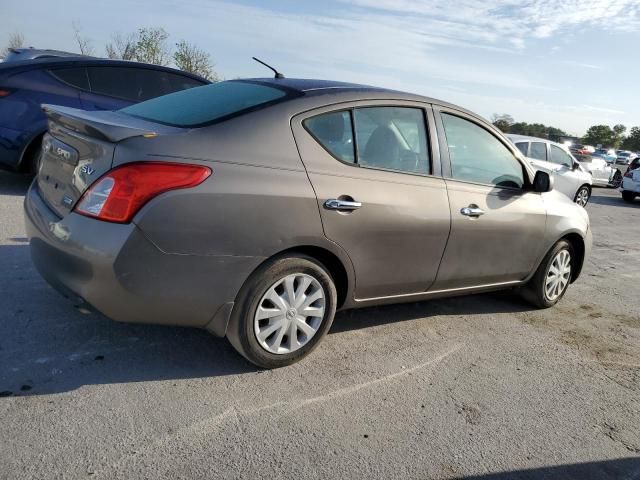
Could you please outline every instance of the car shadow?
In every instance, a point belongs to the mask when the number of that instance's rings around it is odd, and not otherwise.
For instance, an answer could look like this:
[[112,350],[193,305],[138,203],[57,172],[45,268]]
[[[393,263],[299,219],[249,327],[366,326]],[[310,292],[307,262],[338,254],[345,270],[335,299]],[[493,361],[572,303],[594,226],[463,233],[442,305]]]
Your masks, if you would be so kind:
[[635,479],[640,478],[640,457],[628,457],[618,459],[543,467],[486,474],[474,476],[456,477],[460,480],[577,480],[604,480]]
[[589,204],[593,204],[618,207],[637,208],[640,206],[640,199],[636,199],[636,201],[632,203],[627,202],[622,199],[621,195],[615,196],[599,196],[593,195],[589,200]]
[[484,314],[515,313],[529,311],[535,309],[510,290],[489,293],[461,296],[452,298],[436,299],[419,302],[371,307],[338,312],[329,334],[353,330],[374,327],[386,324],[427,318],[442,315],[463,315]]
[[33,179],[33,175],[17,173],[1,169],[0,170],[0,195],[5,195],[24,196],[26,193]]
[[[0,289],[3,293],[3,307],[0,311],[0,397],[50,394],[71,391],[86,385],[199,378],[250,373],[259,370],[236,352],[225,339],[213,337],[205,331],[191,328],[117,323],[97,313],[90,313],[61,296],[44,282],[32,266],[26,239],[17,237],[12,240],[19,244],[0,246],[0,271],[6,272],[0,279]],[[436,315],[456,315],[523,311],[530,308],[515,295],[507,293],[494,293],[459,298],[338,312],[331,334],[390,323],[417,320]]]

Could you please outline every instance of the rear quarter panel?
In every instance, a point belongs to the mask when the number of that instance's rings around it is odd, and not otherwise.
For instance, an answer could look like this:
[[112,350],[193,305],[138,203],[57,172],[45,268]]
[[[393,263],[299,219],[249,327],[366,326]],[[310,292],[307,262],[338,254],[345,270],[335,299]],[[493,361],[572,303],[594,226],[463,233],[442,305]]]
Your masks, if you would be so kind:
[[118,144],[114,158],[114,166],[132,161],[157,160],[202,164],[209,166],[213,173],[204,183],[193,189],[169,192],[158,197],[144,207],[134,220],[151,240],[164,252],[200,255],[220,255],[268,257],[290,248],[307,245],[325,247],[343,259],[345,256],[334,244],[324,237],[316,197],[298,153],[289,124],[289,115],[273,107],[208,127],[183,131],[183,133],[152,138],[133,138]]

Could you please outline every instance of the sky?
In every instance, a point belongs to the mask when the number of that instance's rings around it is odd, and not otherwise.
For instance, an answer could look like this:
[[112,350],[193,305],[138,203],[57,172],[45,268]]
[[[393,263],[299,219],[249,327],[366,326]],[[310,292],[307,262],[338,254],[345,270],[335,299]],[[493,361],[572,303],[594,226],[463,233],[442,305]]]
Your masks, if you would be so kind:
[[494,113],[510,113],[517,121],[536,122],[559,127],[571,134],[582,135],[591,124],[640,126],[640,63],[638,59],[640,24],[640,0],[328,0],[324,1],[116,0],[89,2],[85,0],[31,0],[24,2],[2,0],[0,23],[0,46],[13,31],[22,33],[31,47],[76,50],[71,22],[77,21],[98,55],[105,55],[104,47],[115,33],[125,34],[143,27],[162,27],[169,32],[171,45],[185,38],[210,53],[219,74],[226,78],[269,76],[269,71],[250,59],[254,55],[274,65],[288,77],[350,81],[418,93],[454,103],[490,118]]

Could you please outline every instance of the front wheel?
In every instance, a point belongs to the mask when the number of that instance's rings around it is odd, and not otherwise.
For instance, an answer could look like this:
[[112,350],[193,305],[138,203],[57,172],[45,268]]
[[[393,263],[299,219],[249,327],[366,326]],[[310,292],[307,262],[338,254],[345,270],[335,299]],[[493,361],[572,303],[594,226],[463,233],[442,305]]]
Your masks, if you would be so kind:
[[572,277],[572,271],[574,263],[574,250],[570,243],[565,240],[560,240],[547,254],[541,263],[534,275],[522,291],[523,297],[535,306],[539,308],[548,308],[556,304],[565,294]]
[[575,203],[583,207],[585,207],[587,204],[591,194],[591,190],[588,185],[582,185],[578,190],[574,198]]
[[227,337],[236,350],[251,362],[262,368],[277,368],[295,363],[310,353],[318,344],[330,328],[335,314],[337,295],[332,277],[323,266],[312,258],[304,255],[292,255],[271,260],[262,266],[248,279],[238,295],[228,326]]
[[622,197],[625,202],[629,202],[630,203],[635,201],[636,195],[634,192],[627,191],[623,191],[622,193]]

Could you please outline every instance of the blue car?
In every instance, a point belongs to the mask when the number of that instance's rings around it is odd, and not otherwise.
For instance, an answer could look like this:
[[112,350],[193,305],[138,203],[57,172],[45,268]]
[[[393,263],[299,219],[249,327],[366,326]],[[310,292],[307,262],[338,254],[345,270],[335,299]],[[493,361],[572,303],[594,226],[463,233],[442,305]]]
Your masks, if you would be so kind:
[[205,79],[189,73],[169,68],[135,62],[101,59],[77,58],[49,58],[0,64],[0,164],[9,168],[35,173],[40,154],[41,140],[47,128],[46,118],[41,108],[42,104],[52,104],[88,110],[116,110],[151,98],[210,83]]

